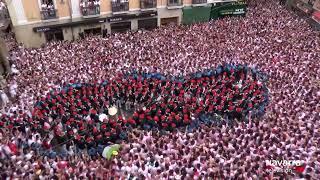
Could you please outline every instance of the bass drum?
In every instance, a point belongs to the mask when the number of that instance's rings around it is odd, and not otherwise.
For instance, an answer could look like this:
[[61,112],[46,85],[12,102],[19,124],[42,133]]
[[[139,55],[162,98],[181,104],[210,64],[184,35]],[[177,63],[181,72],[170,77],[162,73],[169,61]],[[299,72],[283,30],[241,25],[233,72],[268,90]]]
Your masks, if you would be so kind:
[[108,114],[111,116],[113,116],[117,114],[118,112],[118,111],[117,107],[113,106],[108,109]]

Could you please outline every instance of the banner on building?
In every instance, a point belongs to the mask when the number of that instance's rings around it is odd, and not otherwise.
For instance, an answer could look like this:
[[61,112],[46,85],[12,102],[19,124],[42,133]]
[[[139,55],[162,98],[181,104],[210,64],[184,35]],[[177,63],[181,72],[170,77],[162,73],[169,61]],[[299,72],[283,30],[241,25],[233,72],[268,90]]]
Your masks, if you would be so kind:
[[210,18],[212,19],[219,18],[226,16],[241,15],[245,15],[247,10],[247,5],[245,1],[237,1],[235,2],[218,3],[214,6],[212,6]]

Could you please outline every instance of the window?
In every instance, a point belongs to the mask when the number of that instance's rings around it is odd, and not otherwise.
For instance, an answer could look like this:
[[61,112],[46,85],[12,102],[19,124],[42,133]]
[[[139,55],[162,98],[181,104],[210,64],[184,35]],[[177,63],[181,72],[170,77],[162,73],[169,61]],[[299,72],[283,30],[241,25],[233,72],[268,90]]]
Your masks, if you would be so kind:
[[57,30],[51,31],[48,32],[45,32],[45,35],[47,42],[54,41],[62,41],[64,40],[63,33],[61,29]]
[[83,16],[96,15],[100,14],[100,0],[83,0],[81,1],[80,2],[80,8]]
[[95,35],[100,35],[101,33],[101,28],[93,28],[89,29],[85,29],[84,32],[85,35],[90,35],[88,36]]
[[53,1],[54,0],[42,0],[41,3],[41,11],[40,11],[42,19],[43,20],[55,19],[56,17],[56,12],[55,7]]
[[169,25],[177,25],[178,23],[178,17],[174,17],[170,18],[161,18],[161,24],[162,26]]
[[140,5],[141,9],[151,8],[155,8],[157,5],[157,1],[155,0],[140,0]]
[[168,0],[168,4],[171,5],[180,5],[181,1],[179,0]]
[[157,27],[157,18],[150,18],[152,19],[148,19],[138,20],[138,29],[152,30],[153,29]]
[[112,33],[119,32],[125,32],[131,30],[131,22],[123,22],[121,23],[115,23],[111,24],[111,31]]
[[113,12],[128,11],[129,9],[129,1],[127,0],[113,0],[111,1],[112,5],[112,10]]

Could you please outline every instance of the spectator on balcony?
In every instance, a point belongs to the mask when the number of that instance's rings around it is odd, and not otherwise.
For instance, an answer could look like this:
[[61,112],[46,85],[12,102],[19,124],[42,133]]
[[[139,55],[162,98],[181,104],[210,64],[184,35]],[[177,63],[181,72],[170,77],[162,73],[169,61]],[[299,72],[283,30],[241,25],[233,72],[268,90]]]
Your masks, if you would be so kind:
[[96,14],[100,14],[100,3],[101,5],[100,0],[97,0],[92,3],[94,3],[94,7],[96,12]]
[[84,1],[83,0],[80,4],[80,8],[82,8],[86,7],[86,2]]
[[47,4],[43,4],[45,3],[41,4],[41,7],[42,11],[48,10],[47,9]]
[[54,10],[54,5],[52,0],[44,0],[41,5],[42,10],[45,11],[49,11]]
[[0,4],[0,10],[5,9],[6,9],[6,7],[5,3],[1,1]]
[[54,9],[55,11],[54,5],[52,0],[44,0],[41,5],[41,8],[43,19],[50,19],[50,17],[55,17],[55,13]]
[[118,3],[119,4],[128,2],[128,0],[112,0],[113,3],[117,4]]
[[82,10],[83,15],[100,14],[100,0],[94,0],[96,1],[90,0],[84,0],[80,3],[80,7]]
[[9,102],[9,99],[6,93],[2,90],[0,90],[1,103],[2,107],[6,107]]

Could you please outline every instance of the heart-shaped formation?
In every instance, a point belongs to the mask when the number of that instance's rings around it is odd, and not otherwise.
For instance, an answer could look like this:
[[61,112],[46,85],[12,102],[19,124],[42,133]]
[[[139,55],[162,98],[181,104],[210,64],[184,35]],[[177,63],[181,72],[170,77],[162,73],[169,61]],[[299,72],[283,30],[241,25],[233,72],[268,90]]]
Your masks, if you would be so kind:
[[[34,109],[33,116],[36,121],[30,122],[36,127],[46,133],[54,131],[56,137],[64,139],[62,141],[75,138],[78,143],[82,143],[95,145],[100,144],[105,144],[109,141],[114,141],[125,136],[125,132],[128,128],[133,127],[156,128],[170,130],[174,128],[189,125],[201,115],[210,115],[215,114],[231,120],[235,119],[242,120],[246,118],[251,111],[261,116],[264,112],[264,107],[268,101],[268,91],[265,85],[266,79],[260,72],[252,68],[240,65],[226,65],[218,67],[216,70],[209,70],[205,72],[201,72],[184,77],[175,77],[170,79],[158,74],[140,74],[134,73],[108,82],[89,84],[73,84],[59,92],[52,92],[40,101],[39,101]],[[137,109],[127,118],[118,115],[117,118],[107,118],[102,121],[98,114],[108,114],[109,106],[116,106],[121,109],[126,106],[126,109]]]

